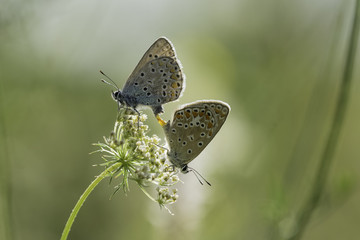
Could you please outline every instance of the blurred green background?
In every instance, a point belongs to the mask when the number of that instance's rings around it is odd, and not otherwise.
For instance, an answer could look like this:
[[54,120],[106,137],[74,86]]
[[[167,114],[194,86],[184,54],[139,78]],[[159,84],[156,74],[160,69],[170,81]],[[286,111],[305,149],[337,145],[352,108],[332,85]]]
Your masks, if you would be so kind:
[[[121,86],[149,46],[160,36],[166,36],[173,42],[187,78],[185,93],[179,101],[165,105],[164,119],[170,119],[173,112],[179,105],[202,99],[218,99],[230,104],[232,111],[222,129],[201,155],[190,164],[212,183],[213,187],[201,186],[193,174],[180,175],[185,184],[179,184],[179,201],[170,207],[176,215],[172,216],[152,202],[133,184],[127,196],[120,192],[109,200],[114,187],[106,179],[97,187],[81,210],[70,233],[70,239],[281,239],[290,236],[295,217],[309,192],[329,130],[341,79],[354,9],[354,1],[326,0],[287,1],[283,0],[217,0],[91,1],[79,0],[49,1],[1,0],[0,12],[0,113],[1,231],[0,238],[27,239],[59,239],[71,210],[86,187],[103,168],[91,166],[101,162],[99,154],[88,155],[97,148],[91,145],[110,133],[116,116],[117,106],[110,96],[111,88],[99,81],[101,68]],[[355,68],[348,109],[321,205],[314,214],[302,239],[357,239],[360,234],[360,189],[358,184],[360,176],[360,83],[358,68]],[[164,134],[149,109],[145,109],[151,131],[164,139]],[[9,197],[11,206],[5,205]]]

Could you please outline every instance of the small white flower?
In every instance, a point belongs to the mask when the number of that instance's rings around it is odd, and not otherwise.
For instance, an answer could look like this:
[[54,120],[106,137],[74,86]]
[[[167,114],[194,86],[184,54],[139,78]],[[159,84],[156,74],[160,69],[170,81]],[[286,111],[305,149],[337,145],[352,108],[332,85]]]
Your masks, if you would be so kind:
[[[150,137],[146,135],[149,126],[142,124],[148,117],[142,113],[138,121],[138,114],[123,107],[119,112],[114,128],[109,139],[105,138],[105,144],[98,144],[100,151],[104,153],[103,159],[106,161],[103,165],[109,167],[115,163],[117,164],[122,163],[120,168],[109,174],[111,176],[123,176],[122,181],[114,188],[129,191],[129,181],[134,180],[151,200],[158,202],[160,206],[167,209],[165,205],[174,203],[178,197],[176,189],[169,189],[168,186],[172,186],[179,182],[179,177],[172,172],[168,171],[169,166],[166,162],[166,151],[157,145],[162,141],[158,136],[154,135]],[[156,188],[157,194],[157,199],[151,197],[146,191],[144,187],[149,185],[160,186]]]

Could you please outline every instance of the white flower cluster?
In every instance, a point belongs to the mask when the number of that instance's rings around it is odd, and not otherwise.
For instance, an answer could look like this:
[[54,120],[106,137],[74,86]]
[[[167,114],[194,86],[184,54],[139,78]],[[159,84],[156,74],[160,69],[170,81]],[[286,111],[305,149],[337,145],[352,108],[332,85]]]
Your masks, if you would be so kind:
[[[172,186],[179,182],[179,178],[166,161],[166,157],[165,150],[159,146],[160,138],[154,134],[152,137],[147,136],[148,126],[142,123],[148,118],[143,114],[139,115],[130,109],[120,109],[114,129],[111,133],[109,138],[105,138],[105,143],[100,143],[96,144],[101,148],[97,151],[105,154],[101,157],[106,161],[101,166],[109,167],[114,164],[119,164],[119,168],[108,174],[112,177],[122,177],[121,183],[116,186],[116,190],[123,189],[125,192],[129,190],[129,180],[135,181],[148,197],[154,201],[158,202],[161,207],[167,207],[164,205],[175,203],[178,197],[177,193],[177,189],[168,189]],[[157,198],[154,198],[144,189],[151,184],[157,186]]]

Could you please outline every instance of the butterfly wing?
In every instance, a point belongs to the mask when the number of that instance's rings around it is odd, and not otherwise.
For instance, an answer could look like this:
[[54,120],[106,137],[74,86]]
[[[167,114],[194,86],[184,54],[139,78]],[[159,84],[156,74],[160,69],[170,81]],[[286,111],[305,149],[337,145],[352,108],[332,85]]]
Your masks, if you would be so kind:
[[131,79],[139,75],[140,69],[142,69],[146,63],[157,58],[164,57],[168,57],[176,59],[176,54],[175,49],[172,44],[168,39],[164,37],[161,37],[155,41],[145,53],[141,59],[128,79]]
[[225,121],[230,110],[229,105],[221,101],[207,100],[208,101],[203,100],[186,105],[174,113],[173,119],[172,123],[168,122],[164,127],[167,139],[170,149],[170,159],[174,165],[180,167],[190,162],[200,154],[211,141],[220,129]]
[[137,75],[127,81],[123,89],[123,93],[125,96],[135,98],[138,104],[154,106],[159,106],[162,104],[175,100],[179,98],[184,87],[184,77],[179,62],[173,58],[167,57],[160,57],[147,62],[140,70]]

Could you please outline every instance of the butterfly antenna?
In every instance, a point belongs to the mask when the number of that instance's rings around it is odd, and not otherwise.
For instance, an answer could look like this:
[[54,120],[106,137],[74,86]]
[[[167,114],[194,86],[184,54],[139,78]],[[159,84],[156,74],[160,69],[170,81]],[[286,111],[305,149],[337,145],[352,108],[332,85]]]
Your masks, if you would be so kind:
[[111,81],[109,82],[103,79],[101,79],[102,82],[107,84],[111,86],[117,88],[115,89],[119,90],[119,88],[114,81],[101,70],[100,69],[100,73],[105,76],[105,77],[109,80]]
[[[192,171],[202,186],[203,184],[204,183],[200,180],[202,179],[210,186],[211,186],[210,182],[207,181],[199,172],[194,169],[190,167],[188,167],[190,171],[191,170]],[[201,179],[199,177],[200,175]]]

